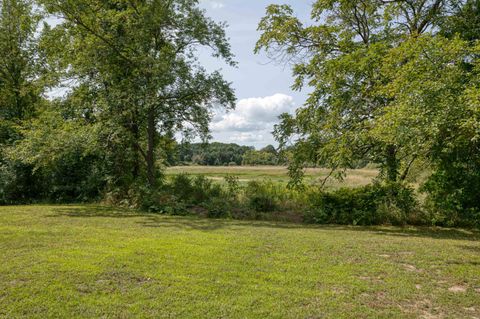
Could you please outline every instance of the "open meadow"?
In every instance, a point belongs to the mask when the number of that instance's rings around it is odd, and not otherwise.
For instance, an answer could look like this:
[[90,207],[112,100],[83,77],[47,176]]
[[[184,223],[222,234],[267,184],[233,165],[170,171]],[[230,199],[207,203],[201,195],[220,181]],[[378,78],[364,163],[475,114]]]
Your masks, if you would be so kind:
[[[289,180],[288,171],[286,167],[278,166],[178,166],[168,168],[166,172],[167,176],[182,174],[182,173],[194,176],[202,175],[217,181],[223,181],[225,176],[235,176],[239,178],[239,181],[245,183],[253,180],[260,181],[265,179],[286,184]],[[329,178],[325,186],[332,189],[350,186],[354,187],[368,185],[378,174],[378,170],[365,168],[366,169],[348,170],[346,176],[343,181],[339,181],[333,178]],[[305,179],[305,183],[322,183],[325,178],[330,175],[330,170],[319,168],[310,168],[306,170]]]
[[478,232],[455,229],[433,229],[378,227],[307,226],[294,224],[202,219],[191,217],[173,217],[95,206],[7,206],[0,209],[0,318],[9,318],[254,318],[480,318],[480,236]]

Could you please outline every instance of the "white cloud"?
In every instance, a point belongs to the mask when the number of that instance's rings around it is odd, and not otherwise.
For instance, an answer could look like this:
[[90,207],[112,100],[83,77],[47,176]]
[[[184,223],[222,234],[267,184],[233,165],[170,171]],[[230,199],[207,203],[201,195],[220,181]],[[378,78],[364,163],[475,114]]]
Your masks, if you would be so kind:
[[221,113],[214,116],[211,127],[215,139],[226,142],[245,143],[252,145],[264,145],[273,143],[272,133],[274,124],[278,123],[278,116],[283,113],[292,113],[296,109],[293,97],[283,94],[276,94],[268,97],[242,99],[238,101],[236,109],[228,113]]
[[231,136],[230,141],[242,144],[243,143],[260,143],[265,141],[265,138],[263,134],[257,134],[250,132],[244,132],[240,133],[236,133]]
[[204,2],[208,4],[213,9],[220,9],[225,7],[225,5],[222,1],[218,0],[204,0]]

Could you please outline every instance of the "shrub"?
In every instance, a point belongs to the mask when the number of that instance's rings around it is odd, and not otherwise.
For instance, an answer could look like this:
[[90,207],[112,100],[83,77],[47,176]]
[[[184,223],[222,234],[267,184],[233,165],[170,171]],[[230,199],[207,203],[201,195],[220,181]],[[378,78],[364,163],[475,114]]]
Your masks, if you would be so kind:
[[250,181],[247,185],[245,192],[249,207],[256,212],[270,212],[274,211],[277,207],[278,199],[278,195],[277,190],[275,186],[272,182],[268,181],[259,182],[255,181]]
[[189,205],[194,205],[207,206],[217,199],[224,201],[226,200],[224,192],[221,185],[214,183],[206,177],[201,175],[191,178],[187,175],[181,174],[173,177],[170,184],[169,191],[177,200]]
[[227,175],[226,177],[225,175],[226,192],[230,199],[236,200],[240,192],[241,186],[240,188],[239,178],[236,176]]
[[0,161],[0,205],[17,204],[27,204],[41,200],[44,195],[47,188],[43,183],[42,177],[40,173],[34,174],[33,166],[20,163],[22,162],[4,161],[6,162],[2,165]]
[[480,188],[480,163],[472,160],[471,163],[462,163],[457,162],[445,164],[436,171],[427,181],[421,189],[428,194],[426,201],[426,209],[429,213],[430,222],[434,225],[453,227],[453,226],[472,227],[480,227]]
[[229,201],[224,199],[225,198],[217,197],[212,197],[208,202],[204,203],[204,207],[207,211],[207,217],[212,218],[228,218],[232,217],[232,215],[231,211],[232,211]]
[[190,214],[186,206],[183,202],[178,200],[176,196],[166,193],[162,192],[157,193],[155,192],[151,192],[144,195],[141,207],[139,208],[150,212],[171,215],[184,216]]
[[200,204],[208,202],[212,198],[220,197],[222,194],[222,190],[220,184],[215,184],[209,179],[202,175],[198,175],[193,180],[193,191],[191,195],[191,203],[196,204]]
[[330,192],[318,191],[310,192],[307,197],[308,207],[305,214],[305,221],[312,223],[329,224],[360,225],[393,224],[397,225],[406,223],[409,215],[415,210],[416,202],[414,197],[413,190],[400,184],[393,183],[384,185],[377,183],[358,188],[344,188]]
[[186,174],[180,174],[172,177],[171,182],[169,186],[171,193],[175,195],[178,199],[184,202],[188,202],[191,198],[193,191],[193,187],[191,178]]

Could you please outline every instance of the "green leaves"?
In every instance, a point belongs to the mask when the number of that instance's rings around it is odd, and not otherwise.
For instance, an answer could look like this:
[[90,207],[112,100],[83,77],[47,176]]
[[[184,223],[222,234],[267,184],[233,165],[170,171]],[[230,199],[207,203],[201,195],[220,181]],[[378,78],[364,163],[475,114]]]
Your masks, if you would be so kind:
[[312,8],[312,25],[306,26],[297,21],[291,8],[284,6],[269,6],[266,17],[260,22],[259,30],[263,32],[257,45],[256,52],[262,49],[272,53],[272,57],[291,63],[296,78],[293,87],[298,90],[307,85],[313,90],[304,106],[298,110],[295,117],[285,115],[281,117],[282,123],[276,127],[275,136],[283,148],[293,143],[295,149],[291,165],[292,176],[300,176],[296,172],[308,162],[336,169],[344,169],[359,161],[375,162],[381,166],[382,171],[399,172],[395,174],[384,174],[394,180],[407,177],[413,162],[428,158],[436,139],[441,139],[452,123],[458,123],[465,115],[464,93],[474,77],[469,66],[478,55],[472,44],[454,37],[445,38],[437,34],[437,27],[453,4],[446,1],[424,1],[420,3],[405,1],[341,1],[316,1]]
[[[42,0],[49,12],[63,18],[63,22],[49,33],[60,38],[64,48],[62,54],[58,54],[59,48],[54,49],[52,56],[64,70],[64,79],[75,80],[72,97],[93,121],[100,123],[106,136],[116,136],[108,141],[108,151],[114,160],[118,154],[128,150],[128,160],[114,163],[115,174],[132,175],[127,180],[141,181],[147,175],[150,186],[155,185],[156,167],[156,157],[158,142],[164,137],[173,136],[178,132],[192,131],[206,139],[209,133],[210,110],[214,107],[234,108],[235,97],[230,83],[226,82],[219,72],[208,73],[199,63],[196,56],[199,47],[209,47],[213,56],[223,60],[226,64],[235,65],[229,44],[226,39],[224,25],[208,18],[198,5],[198,1],[177,0],[133,1],[110,0],[104,1]],[[118,181],[125,178],[118,176]]]

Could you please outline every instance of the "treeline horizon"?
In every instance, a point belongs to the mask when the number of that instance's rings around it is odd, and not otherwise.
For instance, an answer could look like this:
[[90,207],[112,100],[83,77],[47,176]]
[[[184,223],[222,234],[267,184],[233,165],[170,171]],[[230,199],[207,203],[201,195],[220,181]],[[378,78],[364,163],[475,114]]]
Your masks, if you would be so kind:
[[277,150],[272,144],[258,149],[253,146],[247,146],[234,143],[226,143],[210,141],[208,142],[190,143],[186,142],[180,143],[173,142],[172,150],[164,160],[165,164],[169,166],[195,165],[206,166],[255,166],[260,165],[283,166],[288,164],[286,152]]

